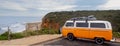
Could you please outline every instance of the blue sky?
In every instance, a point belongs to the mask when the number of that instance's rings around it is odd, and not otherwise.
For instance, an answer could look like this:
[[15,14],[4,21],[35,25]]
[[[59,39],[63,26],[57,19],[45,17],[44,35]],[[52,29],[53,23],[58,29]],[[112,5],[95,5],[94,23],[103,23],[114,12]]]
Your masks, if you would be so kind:
[[120,0],[0,0],[0,16],[37,16],[42,17],[46,14],[50,12],[59,11],[69,11],[84,10],[108,10],[112,9],[115,10],[120,9]]

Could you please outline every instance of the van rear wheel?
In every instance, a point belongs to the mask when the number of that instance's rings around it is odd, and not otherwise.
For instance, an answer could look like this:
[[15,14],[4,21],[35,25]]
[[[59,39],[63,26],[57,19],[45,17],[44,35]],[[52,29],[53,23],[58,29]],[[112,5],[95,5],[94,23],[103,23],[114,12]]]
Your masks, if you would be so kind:
[[104,39],[102,38],[95,38],[95,42],[98,44],[103,44],[104,43]]
[[67,37],[67,39],[73,41],[75,38],[73,34],[68,34]]

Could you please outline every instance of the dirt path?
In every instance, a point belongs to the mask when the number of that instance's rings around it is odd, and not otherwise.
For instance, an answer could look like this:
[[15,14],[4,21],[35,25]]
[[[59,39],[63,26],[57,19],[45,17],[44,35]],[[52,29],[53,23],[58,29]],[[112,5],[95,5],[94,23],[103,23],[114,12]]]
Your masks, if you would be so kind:
[[55,35],[44,35],[32,36],[24,38],[11,40],[9,42],[8,40],[0,41],[0,46],[29,46],[29,45],[41,42],[46,41],[52,39],[58,38],[62,36],[58,34],[53,34]]
[[120,44],[120,38],[116,38],[116,41],[114,42],[119,42]]

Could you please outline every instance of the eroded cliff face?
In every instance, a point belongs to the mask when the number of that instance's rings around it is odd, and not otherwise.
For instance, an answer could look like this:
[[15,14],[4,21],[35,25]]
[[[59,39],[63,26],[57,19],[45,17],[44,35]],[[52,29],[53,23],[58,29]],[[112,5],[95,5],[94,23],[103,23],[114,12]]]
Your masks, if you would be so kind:
[[44,18],[42,22],[42,28],[46,28],[58,30],[60,26],[59,23],[52,20],[51,22],[50,19],[46,18]]

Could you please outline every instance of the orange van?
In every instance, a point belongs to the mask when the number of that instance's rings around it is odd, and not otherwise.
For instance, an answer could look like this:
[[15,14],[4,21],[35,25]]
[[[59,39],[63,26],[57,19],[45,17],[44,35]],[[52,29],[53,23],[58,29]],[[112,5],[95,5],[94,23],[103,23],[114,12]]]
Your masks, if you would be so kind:
[[72,20],[68,20],[68,22],[67,20],[61,30],[62,36],[67,38],[69,40],[74,40],[76,38],[80,38],[91,39],[96,40],[94,41],[98,44],[103,44],[105,40],[106,41],[113,41],[112,38],[112,28],[110,22],[106,21],[98,20],[88,20],[87,22],[84,20],[78,20],[74,21]]

